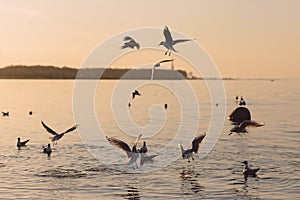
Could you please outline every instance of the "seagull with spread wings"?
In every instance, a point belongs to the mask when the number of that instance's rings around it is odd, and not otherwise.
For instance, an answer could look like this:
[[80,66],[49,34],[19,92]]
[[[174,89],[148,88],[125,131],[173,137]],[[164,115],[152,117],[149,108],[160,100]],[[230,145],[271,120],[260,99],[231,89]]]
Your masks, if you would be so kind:
[[264,123],[259,123],[254,121],[248,120],[244,120],[244,121],[239,124],[240,125],[236,125],[229,131],[228,135],[231,135],[233,132],[238,133],[248,133],[246,129],[248,127],[257,127],[264,126]]
[[188,159],[192,158],[192,160],[194,160],[193,155],[193,153],[198,153],[199,145],[205,137],[206,135],[205,133],[203,134],[198,136],[194,138],[194,140],[192,142],[192,148],[185,150],[182,146],[181,144],[178,144],[181,151],[181,154],[183,159],[187,159],[189,163],[191,161]]
[[54,137],[50,137],[50,138],[53,143],[53,144],[57,144],[57,141],[62,138],[65,134],[73,131],[78,127],[78,125],[74,125],[74,126],[61,133],[60,134],[55,131],[49,127],[42,121],[41,120],[42,125],[46,130],[48,132],[52,134],[53,136],[54,134]]
[[131,149],[127,143],[121,140],[117,139],[113,137],[107,137],[106,135],[107,140],[114,146],[119,148],[125,152],[127,156],[130,160],[129,160],[128,164],[136,164],[136,162],[139,157],[139,153],[137,149],[137,144],[142,135],[141,133],[140,135],[138,135]]
[[167,26],[166,25],[163,31],[164,37],[165,37],[165,41],[161,41],[159,45],[163,45],[167,50],[165,53],[166,56],[169,52],[169,56],[171,55],[171,51],[176,52],[177,52],[173,46],[179,43],[190,41],[195,40],[193,39],[181,39],[173,40],[173,39],[169,30]]

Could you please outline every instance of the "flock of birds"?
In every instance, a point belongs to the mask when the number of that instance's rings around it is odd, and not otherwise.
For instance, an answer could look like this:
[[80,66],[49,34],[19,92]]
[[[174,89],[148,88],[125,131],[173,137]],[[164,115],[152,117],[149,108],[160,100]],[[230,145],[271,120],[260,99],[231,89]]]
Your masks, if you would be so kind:
[[[250,127],[259,127],[264,126],[264,123],[262,123],[251,120],[251,115],[249,110],[245,107],[242,106],[246,105],[246,103],[242,96],[241,96],[240,100],[238,96],[236,96],[235,101],[236,99],[236,104],[240,106],[235,109],[229,116],[229,121],[230,119],[233,123],[234,127],[230,129],[228,135],[232,135],[230,134],[236,133],[240,135],[242,133],[248,133],[247,129],[245,128]],[[249,176],[254,177],[258,176],[255,174],[261,169],[259,168],[250,168],[248,161],[242,161],[243,166],[244,164],[243,171],[244,178],[246,181]]]
[[[74,131],[78,126],[79,125],[74,125],[74,126],[61,133],[59,133],[55,131],[48,126],[42,121],[41,122],[42,126],[44,127],[47,132],[53,135],[53,137],[50,137],[50,139],[53,145],[56,145],[58,141],[59,140],[67,133]],[[24,140],[26,141],[21,141],[21,139],[19,136],[17,139],[17,147],[20,151],[22,147],[26,147],[27,143],[31,140],[30,139]],[[42,145],[42,152],[50,156],[52,152],[51,144],[49,143],[48,142],[47,146]]]
[[[140,148],[138,148],[139,141],[143,135],[141,134],[137,136],[137,137],[131,148],[127,143],[123,141],[113,137],[106,137],[107,141],[112,145],[124,151],[129,160],[128,164],[137,166],[138,168],[137,161],[140,157],[140,167],[146,162],[153,162],[153,160],[157,155],[148,155],[148,150],[147,145],[145,140]],[[251,126],[258,127],[262,126],[265,124],[253,121],[249,118],[250,114],[244,106],[243,110],[238,107],[230,116],[230,120],[233,121],[234,126],[227,135],[231,135],[233,133],[247,133],[246,128]],[[194,160],[193,155],[198,153],[199,147],[204,138],[205,138],[206,134],[204,133],[194,138],[191,143],[191,148],[186,149],[180,144],[178,144],[181,154],[182,158],[190,162],[190,159]],[[167,50],[164,54],[170,56],[172,51],[177,52],[173,45],[177,45],[176,44],[194,40],[195,39],[179,39],[173,40],[173,39],[167,25],[163,30],[165,41],[160,42],[159,46],[160,45],[164,46]],[[48,126],[41,120],[42,127],[49,133],[54,136],[50,138],[53,145],[56,145],[58,140],[60,140],[65,134],[76,130],[79,125],[74,125],[74,126],[61,133],[56,132]],[[121,49],[129,48],[134,49],[140,49],[140,44],[131,37],[127,35],[124,39],[124,43]],[[260,169],[259,168],[251,169],[247,160],[242,162],[244,165],[243,172],[245,179],[249,176],[256,176],[256,172]],[[47,146],[42,146],[42,152],[50,156],[52,152],[51,145],[49,142]],[[17,146],[19,150],[26,145],[30,140],[21,141],[18,137]],[[246,105],[246,103],[242,96],[241,96],[240,100],[236,95],[236,103],[240,106]],[[162,62],[163,63],[168,62],[173,62],[173,59],[167,59],[159,62],[154,65],[153,69],[160,66]],[[137,96],[141,96],[140,92],[136,90],[132,92],[132,100]],[[10,112],[2,112],[3,117],[8,117]],[[28,115],[32,115],[32,111],[30,111]],[[168,105],[164,104],[166,110]],[[238,117],[242,114],[245,117]],[[132,106],[129,102],[128,107]],[[153,80],[153,72],[151,78]],[[246,120],[241,120],[243,118]]]

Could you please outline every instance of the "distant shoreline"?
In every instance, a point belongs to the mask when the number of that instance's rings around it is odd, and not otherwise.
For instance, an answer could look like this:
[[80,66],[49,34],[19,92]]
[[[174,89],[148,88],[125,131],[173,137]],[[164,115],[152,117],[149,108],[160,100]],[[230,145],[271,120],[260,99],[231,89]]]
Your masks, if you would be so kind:
[[[152,69],[134,69],[106,68],[91,68],[79,69],[67,67],[46,66],[38,65],[27,66],[25,65],[12,65],[0,69],[0,79],[20,79],[43,80],[60,80],[89,79],[93,80],[98,79],[117,80],[121,79],[128,80],[146,80],[151,78]],[[252,79],[248,78],[217,78],[213,77],[209,78],[205,78],[189,75],[186,71],[182,70],[177,70],[155,69],[155,79],[158,80],[218,80],[265,80],[274,81],[279,79],[263,78],[256,78]]]

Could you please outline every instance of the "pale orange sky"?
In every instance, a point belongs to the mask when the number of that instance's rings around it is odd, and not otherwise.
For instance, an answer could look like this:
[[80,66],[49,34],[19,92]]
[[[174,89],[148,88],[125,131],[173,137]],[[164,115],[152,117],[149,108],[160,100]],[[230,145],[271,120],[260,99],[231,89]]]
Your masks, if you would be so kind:
[[37,0],[0,0],[0,67],[15,64],[23,64],[30,65],[34,64],[79,67],[92,50],[100,43],[114,35],[128,30],[145,27],[162,27],[166,25],[170,28],[196,39],[207,51],[218,67],[223,77],[262,78],[300,78],[300,1],[296,0],[194,0],[184,1],[174,0],[154,1],[142,0],[123,1],[103,0],[91,0],[87,1],[79,0],[47,0],[43,1]]

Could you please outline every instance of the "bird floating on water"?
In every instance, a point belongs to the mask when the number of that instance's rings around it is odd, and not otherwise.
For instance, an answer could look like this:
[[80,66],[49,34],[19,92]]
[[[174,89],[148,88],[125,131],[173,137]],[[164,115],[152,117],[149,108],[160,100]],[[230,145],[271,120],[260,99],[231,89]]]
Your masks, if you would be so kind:
[[246,129],[248,127],[257,127],[264,126],[264,123],[260,123],[253,121],[248,120],[244,120],[243,122],[238,125],[236,125],[229,131],[228,135],[231,135],[233,132],[238,133],[248,133]]
[[193,39],[181,39],[173,40],[173,39],[169,30],[167,26],[165,26],[163,32],[165,39],[165,41],[161,41],[159,45],[163,45],[167,50],[165,53],[166,56],[169,52],[169,56],[171,55],[171,51],[176,52],[177,52],[173,46],[177,44],[178,43],[180,43],[195,40]]
[[246,181],[248,176],[254,177],[258,176],[256,174],[260,169],[261,168],[257,168],[251,169],[248,164],[248,161],[243,161],[242,164],[243,162],[244,166],[242,173],[243,171],[244,178]]
[[47,154],[49,157],[51,155],[52,151],[50,143],[49,142],[47,146],[42,146],[43,150],[43,153]]
[[241,106],[246,105],[246,103],[242,96],[241,97],[239,104]]
[[205,137],[206,135],[205,133],[203,134],[198,136],[194,138],[194,140],[192,142],[192,148],[185,150],[180,143],[179,145],[178,143],[179,149],[180,147],[182,157],[183,159],[187,159],[189,163],[191,157],[193,161],[194,160],[193,153],[198,153],[199,145]]
[[144,140],[143,145],[139,150],[139,153],[145,153],[143,154],[147,153],[148,149],[147,150],[146,140],[145,142]]
[[25,141],[21,141],[20,137],[18,137],[17,146],[20,151],[21,147],[25,147],[27,142],[29,142],[30,139],[29,139]]
[[136,42],[133,38],[129,36],[125,36],[123,40],[124,42],[123,46],[121,48],[123,49],[128,48],[135,49],[133,48],[140,49],[140,44]]
[[64,135],[64,134],[74,131],[78,126],[79,125],[74,125],[74,126],[68,129],[64,132],[60,133],[60,134],[53,130],[49,127],[42,121],[41,120],[42,125],[46,130],[48,132],[52,134],[53,136],[54,134],[54,137],[50,137],[50,138],[53,143],[53,144],[57,144],[57,141],[63,137]]

